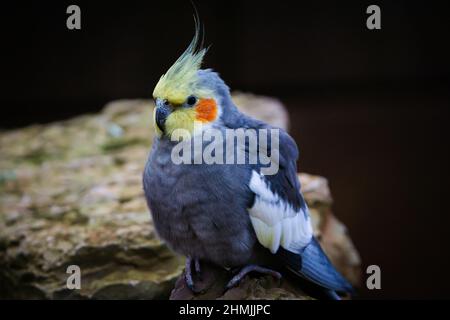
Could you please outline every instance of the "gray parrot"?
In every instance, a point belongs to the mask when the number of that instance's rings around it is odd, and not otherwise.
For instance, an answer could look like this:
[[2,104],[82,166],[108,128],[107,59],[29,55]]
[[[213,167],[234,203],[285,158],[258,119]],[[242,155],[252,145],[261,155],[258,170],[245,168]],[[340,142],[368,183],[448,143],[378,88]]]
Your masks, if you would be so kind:
[[[195,292],[194,274],[200,272],[201,260],[229,269],[238,270],[228,283],[227,288],[235,287],[247,273],[256,272],[280,278],[279,268],[308,281],[325,292],[328,297],[339,299],[338,293],[353,292],[352,286],[334,268],[314,237],[307,205],[301,193],[296,164],[299,153],[295,142],[286,132],[243,114],[237,108],[233,102],[228,87],[216,72],[209,69],[199,69],[207,49],[199,48],[199,28],[197,27],[193,40],[185,51],[160,79],[153,92],[155,102],[154,119],[156,134],[143,176],[143,184],[147,202],[158,234],[174,251],[186,257],[185,279],[188,287]],[[268,166],[260,161],[250,161],[255,149],[250,146],[251,139],[245,139],[231,148],[231,152],[243,151],[245,159],[244,163],[215,162],[209,163],[198,161],[198,153],[187,143],[213,129],[224,134],[228,130],[254,130],[258,132],[268,132],[276,128],[278,133],[275,151],[265,152],[266,159],[276,152],[277,171],[273,174],[263,173]],[[212,146],[226,148],[226,139],[201,140],[201,147]],[[262,135],[257,137],[256,144],[264,144],[269,151],[275,145],[273,137],[265,139]],[[191,162],[174,161],[174,149],[179,150],[181,142],[185,148],[180,154]],[[180,140],[180,130],[191,135]]]

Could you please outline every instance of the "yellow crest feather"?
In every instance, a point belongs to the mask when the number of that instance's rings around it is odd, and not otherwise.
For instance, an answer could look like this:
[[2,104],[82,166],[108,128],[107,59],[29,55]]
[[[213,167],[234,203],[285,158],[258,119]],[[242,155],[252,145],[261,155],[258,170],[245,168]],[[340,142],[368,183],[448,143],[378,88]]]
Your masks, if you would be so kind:
[[189,95],[194,94],[201,96],[209,94],[197,86],[197,72],[200,68],[207,49],[203,48],[198,48],[199,35],[200,35],[199,25],[196,18],[195,20],[196,28],[194,37],[188,47],[176,61],[160,79],[153,92],[153,97],[166,99],[175,104],[182,104]]

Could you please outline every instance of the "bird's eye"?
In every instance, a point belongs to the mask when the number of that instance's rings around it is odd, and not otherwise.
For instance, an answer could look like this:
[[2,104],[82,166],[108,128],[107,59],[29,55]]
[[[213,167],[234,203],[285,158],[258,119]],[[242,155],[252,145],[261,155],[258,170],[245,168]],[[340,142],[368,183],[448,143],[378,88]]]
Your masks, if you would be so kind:
[[166,99],[164,99],[163,102],[164,105],[167,106],[170,104],[168,100]]
[[191,106],[195,105],[196,101],[197,103],[197,98],[194,96],[189,96],[186,101],[187,105]]

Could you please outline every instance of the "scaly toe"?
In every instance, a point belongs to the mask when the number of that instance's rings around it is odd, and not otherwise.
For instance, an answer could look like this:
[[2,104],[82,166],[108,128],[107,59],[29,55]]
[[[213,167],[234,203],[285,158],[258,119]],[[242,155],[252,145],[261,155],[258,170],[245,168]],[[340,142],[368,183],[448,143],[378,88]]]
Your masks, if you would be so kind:
[[266,274],[270,275],[279,280],[283,277],[282,276],[279,272],[266,268],[255,265],[249,265],[244,267],[230,280],[226,286],[226,290],[230,289],[238,285],[242,280],[245,276],[251,272],[257,272],[262,274]]

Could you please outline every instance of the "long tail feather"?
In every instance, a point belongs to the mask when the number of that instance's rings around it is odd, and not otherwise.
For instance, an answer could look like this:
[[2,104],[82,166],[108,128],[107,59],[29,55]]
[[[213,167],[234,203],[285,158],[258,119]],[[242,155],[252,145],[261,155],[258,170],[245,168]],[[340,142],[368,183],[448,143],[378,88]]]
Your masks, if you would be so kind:
[[288,269],[292,270],[296,274],[326,289],[338,292],[347,292],[353,294],[354,290],[351,285],[334,267],[315,238],[313,238],[311,242],[304,248],[297,253],[295,253],[282,249],[278,250],[277,254],[283,261]]

